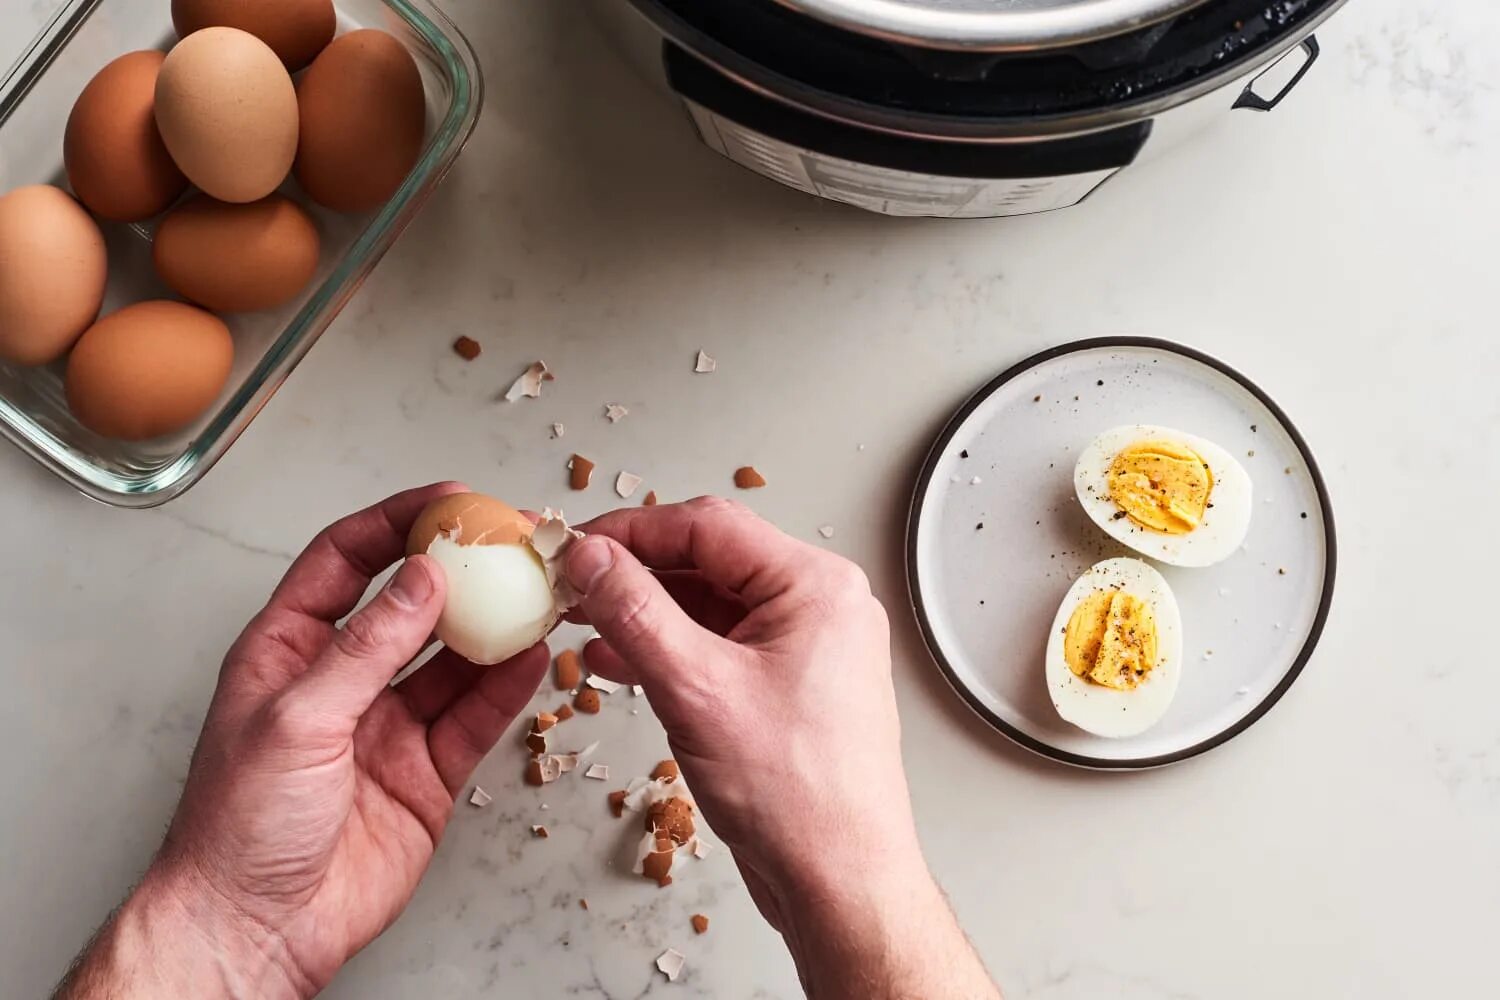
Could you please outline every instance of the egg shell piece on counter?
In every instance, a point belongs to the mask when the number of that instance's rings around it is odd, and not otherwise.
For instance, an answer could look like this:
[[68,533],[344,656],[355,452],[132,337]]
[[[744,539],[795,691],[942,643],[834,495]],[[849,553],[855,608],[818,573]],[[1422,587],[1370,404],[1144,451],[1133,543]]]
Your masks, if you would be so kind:
[[157,272],[167,285],[184,297],[217,312],[247,312],[273,308],[294,299],[312,280],[319,262],[320,238],[316,224],[298,205],[277,193],[247,205],[226,203],[198,195],[176,208],[163,219],[153,241],[153,257]]
[[[1185,432],[1153,425],[1140,424],[1116,427],[1102,433],[1084,448],[1074,468],[1074,487],[1080,503],[1091,520],[1115,540],[1144,555],[1168,564],[1183,567],[1206,567],[1230,557],[1244,543],[1252,514],[1253,490],[1249,474],[1233,456],[1213,442]],[[1190,449],[1203,459],[1214,479],[1201,522],[1186,534],[1172,534],[1143,526],[1125,514],[1110,496],[1109,471],[1117,455],[1131,446],[1152,441],[1174,442]]]
[[447,599],[434,632],[447,646],[471,662],[485,665],[502,662],[544,639],[576,597],[559,582],[559,565],[576,534],[556,517],[546,518],[536,527],[518,510],[490,497],[474,493],[458,493],[435,500],[419,515],[408,537],[406,555],[426,554],[441,566],[447,579]]
[[415,166],[425,143],[426,99],[420,72],[409,50],[393,35],[374,29],[361,29],[337,38],[313,62],[297,87],[302,134],[297,150],[295,172],[300,185],[314,201],[335,211],[350,213],[373,210],[391,198]]
[[170,155],[154,118],[155,92],[165,53],[150,50],[128,53],[110,62],[87,84],[72,108],[64,132],[64,163],[70,186],[77,198],[97,216],[110,221],[132,223],[150,219],[166,210],[187,189],[187,180]]
[[[1138,735],[1157,723],[1171,706],[1181,679],[1183,656],[1182,622],[1176,599],[1165,579],[1150,565],[1133,558],[1115,558],[1095,564],[1070,587],[1053,622],[1045,654],[1045,675],[1049,695],[1061,718],[1084,730],[1104,738],[1123,738]],[[1065,632],[1075,609],[1095,592],[1120,590],[1145,602],[1151,610],[1156,626],[1157,663],[1140,685],[1130,690],[1118,690],[1083,679],[1070,670],[1065,651]]]
[[103,301],[107,277],[107,256],[104,238],[91,216],[68,193],[49,185],[21,187],[0,197],[0,361],[26,366],[49,364],[65,354],[96,319]]
[[664,974],[669,982],[676,982],[685,968],[686,960],[683,954],[674,949],[669,948],[656,959],[656,968]]
[[297,92],[285,67],[273,51],[257,37],[236,28],[209,27],[183,38],[168,54],[159,74],[155,96],[155,117],[163,139],[175,162],[191,182],[212,197],[224,202],[245,203],[259,200],[274,192],[290,173],[297,151],[299,128]]
[[172,18],[179,36],[185,37],[207,27],[233,27],[247,32],[266,42],[291,73],[304,68],[332,41],[337,27],[337,16],[332,0],[172,0],[171,8]]
[[650,806],[672,799],[679,798],[693,802],[684,782],[673,778],[665,777],[657,779],[638,777],[628,783],[623,804],[624,809],[634,812],[649,810]]
[[232,337],[222,320],[203,310],[180,302],[150,301],[128,306],[99,320],[80,338],[68,360],[65,383],[68,406],[84,426],[104,436],[127,441],[145,440],[182,429],[202,415],[220,394],[230,374],[234,353]]

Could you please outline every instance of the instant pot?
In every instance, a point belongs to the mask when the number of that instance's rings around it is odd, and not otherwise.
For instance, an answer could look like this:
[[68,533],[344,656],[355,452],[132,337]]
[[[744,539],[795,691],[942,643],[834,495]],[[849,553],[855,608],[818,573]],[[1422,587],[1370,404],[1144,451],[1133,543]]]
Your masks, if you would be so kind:
[[1293,90],[1320,57],[1314,31],[1344,0],[592,0],[595,14],[641,70],[682,103],[705,144],[736,163],[789,187],[887,215],[974,218],[1011,216],[1064,208],[1081,202],[1122,170],[1161,154],[1217,119],[1273,111]]

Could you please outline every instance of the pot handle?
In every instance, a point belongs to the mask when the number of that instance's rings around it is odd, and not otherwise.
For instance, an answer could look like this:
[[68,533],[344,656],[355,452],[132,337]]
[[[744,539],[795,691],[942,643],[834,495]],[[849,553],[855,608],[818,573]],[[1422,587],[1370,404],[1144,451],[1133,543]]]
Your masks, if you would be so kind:
[[1315,63],[1320,54],[1320,47],[1314,35],[1309,35],[1298,46],[1305,55],[1303,63],[1287,83],[1273,97],[1265,98],[1255,92],[1255,85],[1269,72],[1295,50],[1291,50],[1248,82],[1232,107],[1236,109],[1245,108],[1257,111],[1268,112],[1275,108],[1299,83]]

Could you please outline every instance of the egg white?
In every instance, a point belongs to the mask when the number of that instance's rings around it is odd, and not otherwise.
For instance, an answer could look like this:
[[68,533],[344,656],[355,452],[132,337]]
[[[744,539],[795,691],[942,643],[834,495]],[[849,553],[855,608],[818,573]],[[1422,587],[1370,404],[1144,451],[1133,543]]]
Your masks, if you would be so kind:
[[545,638],[557,621],[560,613],[546,566],[538,553],[529,543],[460,545],[440,533],[431,543],[426,553],[441,565],[447,577],[447,601],[435,629],[436,637],[464,658],[481,665],[499,663],[523,651]]
[[[1127,425],[1104,431],[1084,448],[1074,469],[1074,484],[1078,499],[1091,520],[1113,538],[1137,552],[1168,564],[1185,567],[1205,567],[1227,559],[1242,545],[1247,534],[1253,508],[1251,479],[1241,464],[1224,449],[1210,441],[1182,431],[1151,425]],[[1174,535],[1149,529],[1120,514],[1120,508],[1109,498],[1108,471],[1116,456],[1132,444],[1154,440],[1176,441],[1195,451],[1208,464],[1214,479],[1209,499],[1210,506],[1199,525],[1188,534]]]
[[[1107,738],[1125,738],[1144,732],[1160,720],[1170,706],[1178,688],[1182,666],[1182,625],[1178,604],[1165,579],[1150,565],[1134,558],[1115,558],[1095,564],[1070,587],[1054,620],[1045,655],[1046,682],[1052,702],[1062,719],[1095,735]],[[1143,682],[1133,690],[1119,691],[1084,680],[1073,673],[1066,661],[1064,639],[1065,629],[1076,606],[1095,591],[1120,589],[1150,605],[1156,623],[1158,663]]]

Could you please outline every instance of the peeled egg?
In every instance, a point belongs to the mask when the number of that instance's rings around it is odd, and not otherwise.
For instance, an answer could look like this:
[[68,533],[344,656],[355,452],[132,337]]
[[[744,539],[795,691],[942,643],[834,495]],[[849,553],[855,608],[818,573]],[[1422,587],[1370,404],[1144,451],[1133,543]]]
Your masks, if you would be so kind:
[[192,183],[217,200],[238,203],[254,202],[272,193],[288,175],[296,155],[299,127],[296,90],[284,65],[272,50],[258,38],[237,28],[209,27],[183,38],[168,54],[159,74],[155,96],[155,114],[160,133],[175,162]]
[[97,317],[105,294],[107,271],[106,244],[97,224],[75,200],[59,188],[43,185],[21,187],[0,198],[0,361],[29,366],[48,364],[62,357]]
[[188,182],[171,157],[160,134],[154,116],[155,89],[165,54],[151,50],[128,53],[107,64],[82,91],[70,114],[64,134],[64,163],[72,191],[96,216],[115,222],[138,222],[156,216],[170,206],[185,190]]
[[1073,471],[1076,494],[1086,513],[1109,536],[1144,555],[1175,566],[1205,567],[1226,559],[1244,543],[1252,512],[1252,484],[1248,473],[1227,451],[1210,441],[1185,432],[1152,425],[1127,425],[1106,430],[1084,448]]
[[304,210],[282,195],[276,194],[249,204],[228,204],[199,195],[175,209],[162,220],[152,245],[156,270],[169,287],[189,300],[219,312],[257,311],[272,308],[293,299],[312,280],[318,264],[320,241],[317,227]]
[[297,85],[302,127],[295,169],[298,182],[315,202],[339,212],[362,212],[379,207],[395,193],[419,159],[425,139],[426,103],[421,75],[411,53],[394,35],[366,28],[339,37],[320,54]]
[[266,43],[292,73],[304,67],[333,39],[337,18],[333,0],[172,0],[171,9],[174,24],[180,37],[185,37],[204,28],[218,26],[238,28],[254,35]]
[[1137,735],[1160,721],[1176,694],[1182,670],[1182,629],[1179,608],[1167,582],[1155,569],[1138,559],[1116,558],[1093,565],[1068,591],[1053,622],[1045,656],[1046,683],[1053,704],[1063,719],[1099,737],[1120,738]]
[[547,516],[536,526],[515,508],[480,493],[458,493],[439,498],[422,511],[408,535],[406,555],[426,554],[443,567],[447,582],[446,602],[435,630],[438,639],[465,659],[485,665],[504,661],[543,640],[577,598],[560,577],[561,560],[577,535],[559,517]]
[[105,437],[134,441],[165,435],[191,424],[213,403],[227,382],[233,362],[233,343],[227,326],[214,315],[192,306],[172,301],[148,301],[126,307],[101,319],[80,338],[68,360],[65,383],[67,401],[72,412],[84,426]]

